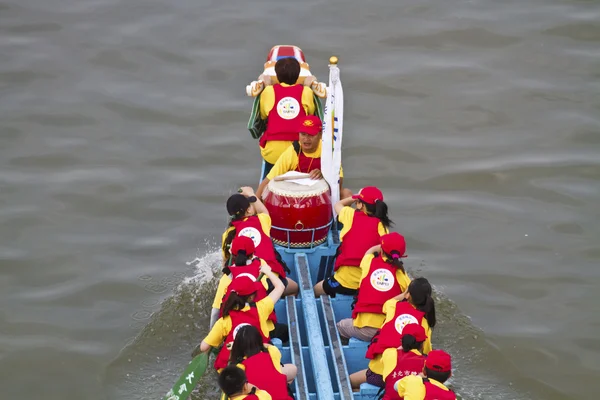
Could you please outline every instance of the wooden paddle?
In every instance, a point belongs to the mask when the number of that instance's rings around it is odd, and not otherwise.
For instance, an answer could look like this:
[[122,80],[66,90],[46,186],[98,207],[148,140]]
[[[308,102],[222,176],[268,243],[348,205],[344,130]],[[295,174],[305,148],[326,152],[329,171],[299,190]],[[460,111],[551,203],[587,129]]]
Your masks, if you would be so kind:
[[208,365],[208,352],[204,352],[196,356],[189,364],[175,384],[172,389],[168,392],[164,398],[164,400],[183,400],[187,399],[195,387],[199,379],[204,375]]

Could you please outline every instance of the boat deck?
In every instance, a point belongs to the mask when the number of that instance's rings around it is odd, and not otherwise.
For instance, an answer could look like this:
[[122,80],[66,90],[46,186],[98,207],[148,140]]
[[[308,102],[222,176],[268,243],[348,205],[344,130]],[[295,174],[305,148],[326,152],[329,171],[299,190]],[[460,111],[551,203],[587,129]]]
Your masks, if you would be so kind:
[[359,400],[374,399],[378,397],[379,388],[368,384],[362,384],[360,392],[352,392],[348,375],[368,367],[368,360],[364,357],[369,343],[351,339],[347,345],[342,345],[335,324],[339,320],[351,317],[351,305],[354,299],[350,296],[337,295],[335,299],[325,295],[316,300],[313,293],[314,284],[330,274],[333,267],[334,257],[338,242],[335,232],[329,234],[327,243],[312,249],[293,249],[275,246],[292,271],[291,276],[300,285],[300,292],[296,298],[288,297],[279,301],[275,308],[279,321],[288,324],[290,329],[290,343],[283,347],[279,341],[275,343],[282,353],[282,362],[295,364],[298,368],[298,375],[294,383],[294,391],[297,400],[315,399],[324,400],[354,399]]

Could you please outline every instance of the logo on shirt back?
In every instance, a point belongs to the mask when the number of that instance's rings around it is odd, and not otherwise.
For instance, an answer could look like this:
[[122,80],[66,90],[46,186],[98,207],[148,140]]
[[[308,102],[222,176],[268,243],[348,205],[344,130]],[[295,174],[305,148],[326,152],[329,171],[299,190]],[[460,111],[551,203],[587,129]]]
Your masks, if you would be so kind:
[[371,274],[370,279],[371,286],[377,290],[381,292],[385,292],[389,291],[392,287],[394,282],[394,277],[390,271],[386,269],[377,269]]
[[255,248],[258,247],[261,242],[261,235],[259,231],[256,228],[252,227],[247,227],[243,229],[239,232],[238,236],[245,236],[251,238],[254,244]]
[[413,316],[409,314],[400,314],[395,320],[394,325],[395,323],[395,328],[399,334],[402,334],[402,332],[405,326],[409,324],[418,324],[418,320]]
[[277,104],[276,109],[278,114],[282,119],[289,120],[296,118],[300,112],[300,105],[296,99],[292,97],[283,97]]

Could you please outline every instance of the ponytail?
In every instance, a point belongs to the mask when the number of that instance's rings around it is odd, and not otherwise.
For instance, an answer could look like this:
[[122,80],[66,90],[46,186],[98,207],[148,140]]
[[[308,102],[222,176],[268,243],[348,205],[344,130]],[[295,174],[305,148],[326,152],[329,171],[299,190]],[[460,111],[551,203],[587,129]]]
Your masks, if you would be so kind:
[[417,350],[421,351],[423,346],[424,342],[417,342],[416,338],[413,336],[409,334],[406,334],[402,335],[402,348],[404,352],[408,352],[412,350]]
[[436,322],[435,304],[432,295],[432,288],[429,282],[426,278],[420,277],[413,280],[410,284],[408,288],[411,303],[416,307],[416,309],[425,313],[425,317],[431,329],[435,328]]
[[402,260],[401,261],[402,254],[395,250],[394,250],[389,254],[383,251],[382,252],[385,256],[386,257],[385,262],[392,265],[396,268],[401,270],[404,274],[406,274],[404,266]]
[[230,250],[231,244],[237,233],[235,228],[233,222],[241,219],[244,217],[244,213],[236,213],[230,217],[230,220],[227,228],[228,232],[226,236],[222,246],[222,250],[225,255],[224,265],[227,266],[231,264],[231,255]]
[[245,250],[239,250],[234,262],[236,266],[245,266],[247,265],[247,261],[249,258]]
[[367,212],[367,214],[375,217],[379,219],[383,226],[388,230],[394,224],[392,220],[389,219],[388,214],[388,208],[386,203],[378,200],[374,204],[370,204],[361,202],[365,208]]
[[262,337],[258,329],[254,326],[250,325],[246,325],[241,327],[238,331],[235,338],[231,349],[229,363],[232,364],[237,364],[242,362],[245,358],[249,358],[262,352],[268,352],[267,348],[264,346]]
[[223,306],[222,313],[223,316],[228,316],[231,311],[243,309],[247,302],[249,296],[241,296],[234,292],[230,292]]

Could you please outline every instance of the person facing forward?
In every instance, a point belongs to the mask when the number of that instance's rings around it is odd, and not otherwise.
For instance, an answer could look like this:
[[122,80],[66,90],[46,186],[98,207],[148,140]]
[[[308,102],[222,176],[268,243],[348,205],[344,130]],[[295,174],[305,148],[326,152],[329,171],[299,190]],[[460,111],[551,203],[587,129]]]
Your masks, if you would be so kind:
[[271,219],[268,211],[260,199],[256,197],[251,187],[241,187],[241,193],[233,194],[227,201],[227,210],[230,216],[230,222],[222,237],[222,248],[225,266],[231,265],[231,256],[230,247],[234,238],[238,236],[248,236],[253,240],[255,247],[255,256],[265,261],[280,278],[286,287],[284,295],[295,295],[298,291],[298,286],[296,282],[287,277],[285,267],[279,260],[270,236],[271,226]]
[[[298,129],[297,140],[283,152],[271,170],[259,185],[256,194],[258,198],[262,198],[263,193],[270,181],[277,176],[282,175],[290,171],[296,171],[310,174],[310,179],[322,179],[323,175],[321,171],[322,129],[321,119],[317,116],[308,116],[300,119],[300,124]],[[340,167],[340,197],[344,198],[352,196],[352,191],[342,188],[343,176],[343,171]]]
[[398,233],[394,232],[381,236],[381,244],[373,247],[367,251],[360,264],[362,274],[356,302],[352,314],[352,318],[341,319],[337,324],[338,331],[341,337],[348,339],[353,337],[363,341],[370,341],[385,322],[385,313],[382,308],[386,301],[402,294],[410,284],[410,280],[406,274],[401,259],[405,257],[406,245],[404,237]]
[[397,392],[400,398],[407,400],[456,400],[456,394],[443,384],[452,376],[451,367],[451,359],[450,355],[442,350],[432,350],[428,355],[422,372],[423,376],[419,376],[411,375],[403,378],[394,384],[394,388]]
[[[341,243],[339,247],[334,267],[334,274],[330,277],[317,283],[313,289],[316,297],[326,294],[334,298],[336,294],[351,295],[356,295],[360,283],[361,273],[360,265],[362,258],[368,249],[380,243],[380,237],[388,233],[388,230],[393,223],[388,216],[388,207],[383,201],[383,194],[377,187],[369,186],[360,190],[358,194],[338,201],[334,206],[339,222],[344,225],[339,235]],[[356,201],[356,210],[349,206]]]
[[245,372],[233,364],[223,369],[218,378],[218,383],[220,388],[230,400],[272,400],[271,395],[248,382]]
[[278,59],[274,68],[279,83],[272,86],[266,86],[260,96],[260,108],[261,118],[267,120],[266,130],[260,139],[259,143],[261,154],[265,162],[265,175],[269,172],[280,156],[298,137],[298,120],[315,113],[314,95],[310,87],[297,84],[301,69],[299,62],[293,57]]

